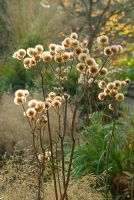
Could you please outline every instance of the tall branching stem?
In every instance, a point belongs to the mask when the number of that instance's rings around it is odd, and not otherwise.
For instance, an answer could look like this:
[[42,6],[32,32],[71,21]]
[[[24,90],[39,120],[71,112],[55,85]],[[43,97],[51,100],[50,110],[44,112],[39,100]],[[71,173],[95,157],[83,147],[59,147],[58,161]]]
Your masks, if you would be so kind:
[[105,192],[105,200],[108,200],[109,184],[109,160],[111,147],[112,143],[112,138],[113,140],[114,133],[116,122],[115,118],[113,118],[113,125],[111,134],[108,142],[107,142],[106,157],[106,177]]

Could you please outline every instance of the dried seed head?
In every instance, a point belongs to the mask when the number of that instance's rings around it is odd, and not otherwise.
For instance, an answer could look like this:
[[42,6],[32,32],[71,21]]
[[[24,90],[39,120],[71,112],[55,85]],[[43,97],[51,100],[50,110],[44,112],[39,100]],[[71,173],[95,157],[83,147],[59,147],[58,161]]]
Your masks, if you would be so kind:
[[122,53],[123,51],[123,47],[121,45],[117,45],[118,47],[118,53]]
[[73,40],[69,37],[66,37],[63,42],[65,46],[69,48],[70,46],[71,48],[72,41]]
[[77,71],[81,73],[85,70],[86,67],[84,63],[78,63],[76,66]]
[[26,98],[24,97],[15,97],[14,99],[14,103],[17,105],[21,105],[25,103],[26,102]]
[[71,47],[75,49],[76,48],[79,46],[79,41],[75,39],[73,40],[72,41]]
[[74,39],[78,39],[78,37],[77,33],[74,32],[70,34],[70,38]]
[[81,54],[82,50],[81,47],[77,46],[79,47],[77,47],[74,49],[74,53],[77,55]]
[[35,99],[33,99],[28,102],[28,106],[31,108],[35,108],[37,104],[37,100]]
[[68,52],[64,52],[62,55],[63,60],[65,61],[69,60],[70,56]]
[[27,51],[27,53],[29,57],[33,57],[34,55],[34,53],[35,49],[33,48],[28,48]]
[[49,101],[45,101],[44,106],[45,109],[48,110],[51,108],[51,103]]
[[55,98],[52,102],[52,106],[56,109],[58,109],[61,105],[61,101],[60,101],[56,99]]
[[50,44],[49,47],[50,51],[55,51],[56,47],[56,45],[54,44]]
[[114,89],[115,85],[113,82],[111,82],[107,84],[107,88],[110,90]]
[[63,62],[63,59],[61,55],[60,54],[56,54],[54,57],[54,60],[59,63]]
[[87,47],[88,43],[87,39],[86,41],[85,39],[81,44],[82,47]]
[[130,84],[131,80],[127,78],[126,80],[125,80],[127,84]]
[[24,90],[25,97],[28,97],[29,95],[29,91],[28,90]]
[[90,66],[92,66],[96,65],[96,63],[95,59],[88,56],[86,60],[86,64]]
[[15,92],[15,97],[24,97],[25,95],[25,94],[24,90],[20,89]]
[[42,53],[44,48],[43,47],[42,45],[36,45],[35,47],[35,51],[36,49],[40,55]]
[[90,66],[89,69],[89,73],[93,74],[93,75],[97,73],[98,72],[98,68],[97,65],[92,65],[94,66]]
[[82,48],[82,53],[88,54],[89,57],[89,49],[87,48]]
[[102,76],[103,76],[107,75],[108,71],[106,67],[105,69],[104,67],[100,70],[99,74]]
[[36,116],[36,110],[33,108],[28,108],[26,112],[26,116],[30,118],[35,118]]
[[25,68],[28,69],[31,67],[31,59],[27,57],[27,58],[24,59],[23,62]]
[[109,106],[108,106],[110,110],[114,110],[115,106],[113,104],[109,104]]
[[113,53],[110,47],[105,47],[104,52],[105,55],[109,56],[113,54]]
[[126,86],[126,81],[121,81],[121,86],[124,87]]
[[26,51],[24,49],[20,49],[19,48],[18,53],[19,56],[24,58],[26,54]]
[[57,96],[53,99],[56,100],[62,101],[62,98],[59,96]]
[[117,93],[117,90],[114,89],[110,90],[109,95],[109,96],[113,97],[117,95],[118,91]]
[[111,50],[113,54],[117,54],[119,51],[119,49],[117,45],[112,45],[111,48]]
[[109,95],[110,91],[107,87],[106,89],[105,87],[104,92],[106,96]]
[[45,51],[42,53],[42,58],[44,62],[48,62],[47,63],[52,61],[52,55],[49,53],[51,52]]
[[84,53],[80,53],[78,58],[80,62],[85,62],[86,58],[87,60],[87,55]]
[[118,93],[115,97],[117,101],[123,101],[124,99],[124,94],[120,93]]
[[56,93],[54,92],[50,92],[48,95],[49,98],[53,100],[56,96]]
[[100,100],[104,100],[105,98],[105,94],[106,93],[103,92],[99,93],[98,98]]
[[35,108],[36,111],[38,112],[42,112],[43,111],[45,107],[43,102],[39,101],[37,101]]
[[104,81],[100,81],[98,85],[100,89],[104,89],[106,86],[106,82]]
[[114,82],[116,88],[117,86],[117,88],[121,86],[121,81],[120,80],[115,80]]
[[16,59],[17,59],[18,55],[18,51],[17,51],[15,52],[14,52],[12,57]]
[[108,44],[108,37],[106,35],[102,35],[102,36],[97,37],[97,42],[100,44]]

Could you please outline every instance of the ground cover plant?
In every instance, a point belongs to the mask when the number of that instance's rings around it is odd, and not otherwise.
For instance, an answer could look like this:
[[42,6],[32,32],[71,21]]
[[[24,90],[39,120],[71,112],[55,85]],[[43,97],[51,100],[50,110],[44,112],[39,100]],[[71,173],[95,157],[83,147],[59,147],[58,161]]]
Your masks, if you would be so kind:
[[[59,200],[70,199],[68,192],[74,158],[75,147],[79,140],[78,129],[82,127],[81,118],[79,118],[80,126],[76,127],[76,118],[82,101],[86,104],[91,105],[92,101],[92,91],[98,86],[98,93],[96,99],[93,100],[98,104],[98,100],[101,101],[100,109],[105,110],[105,107],[109,112],[108,117],[111,122],[111,125],[107,134],[107,138],[102,138],[105,150],[105,187],[104,198],[109,200],[109,163],[113,138],[115,133],[116,123],[119,113],[120,104],[124,99],[124,88],[129,84],[129,80],[116,80],[115,76],[109,76],[109,75],[113,69],[110,65],[117,56],[122,53],[123,49],[122,45],[110,43],[109,39],[106,35],[102,35],[97,38],[96,47],[89,51],[88,47],[88,41],[84,38],[81,42],[76,33],[72,33],[59,44],[50,44],[47,51],[40,43],[34,47],[28,47],[28,49],[19,49],[13,54],[13,58],[21,61],[26,71],[33,70],[37,75],[40,95],[39,99],[34,98],[32,94],[26,89],[20,89],[15,92],[14,104],[22,107],[22,112],[28,124],[31,135],[34,154],[36,175],[34,178],[36,188],[33,192],[34,198],[38,200],[42,200],[47,198],[47,195],[44,189],[45,187],[45,173],[49,165],[54,187],[54,199]],[[71,125],[70,130],[67,125],[69,107],[71,107],[72,112]],[[55,138],[52,134],[53,122],[56,121],[58,125],[58,129],[55,129]],[[65,150],[69,148],[69,153],[66,160]],[[89,105],[88,115],[92,113],[92,109]],[[55,112],[55,117],[52,121],[52,112]],[[73,81],[73,93],[70,85]],[[48,79],[48,74],[50,74],[50,82]],[[95,163],[91,163],[92,166]]]

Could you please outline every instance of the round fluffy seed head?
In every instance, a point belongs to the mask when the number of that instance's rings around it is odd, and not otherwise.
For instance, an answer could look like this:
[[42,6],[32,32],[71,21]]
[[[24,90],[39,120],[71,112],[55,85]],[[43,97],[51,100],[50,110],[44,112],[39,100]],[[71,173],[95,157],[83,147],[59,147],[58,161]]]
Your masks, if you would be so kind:
[[90,66],[89,69],[89,73],[94,74],[96,74],[98,72],[98,68],[97,65],[92,65],[94,66]]
[[55,51],[56,47],[56,45],[54,44],[50,44],[49,47],[50,51]]
[[82,53],[89,54],[89,49],[87,48],[82,48]]
[[30,118],[35,118],[36,116],[36,110],[33,108],[28,108],[26,112],[26,116]]
[[98,98],[100,100],[104,100],[105,98],[105,94],[106,93],[103,92],[99,93]]
[[79,41],[75,39],[73,40],[72,41],[71,47],[73,48],[77,48],[79,45]]
[[48,62],[47,63],[52,61],[52,56],[48,51],[44,51],[42,54],[42,58],[44,62]]
[[21,97],[15,97],[14,99],[14,103],[17,105],[21,105],[25,103],[26,102],[26,98],[23,96]]
[[87,65],[91,66],[96,65],[96,61],[92,58],[91,57],[87,57],[86,62]]
[[31,67],[31,59],[29,58],[25,58],[23,61],[24,66],[27,70],[28,69]]
[[112,45],[111,48],[111,50],[113,54],[117,54],[119,51],[118,46],[116,45]]
[[130,84],[131,80],[127,78],[126,80],[125,80],[127,84]]
[[56,97],[56,93],[54,92],[50,92],[48,95],[48,96],[50,99],[54,99]]
[[88,56],[84,53],[80,53],[78,58],[80,62],[85,62],[85,61],[87,57]]
[[36,111],[38,112],[42,112],[44,109],[44,103],[40,101],[37,101],[35,108]]
[[106,86],[106,82],[104,81],[100,81],[98,85],[100,89],[104,89]]
[[51,108],[51,103],[49,101],[45,101],[44,106],[45,109],[48,110]]
[[77,46],[79,47],[77,47],[74,49],[74,53],[77,55],[81,54],[82,50],[81,47]]
[[115,82],[114,80],[115,87],[117,87],[117,88],[121,86],[121,81],[120,80],[116,80]]
[[77,71],[81,73],[82,72],[84,71],[86,67],[84,63],[78,63],[76,66]]
[[63,95],[63,99],[69,99],[70,97],[70,95],[69,94],[65,92]]
[[88,43],[89,42],[85,39],[81,44],[82,47],[87,47]]
[[114,89],[110,90],[109,95],[109,96],[113,97],[117,95],[118,91],[117,93],[117,90]]
[[110,90],[114,89],[115,85],[113,82],[111,82],[107,84],[107,88]]
[[29,91],[28,90],[24,90],[25,97],[28,97],[29,95]]
[[17,51],[15,52],[14,52],[12,57],[16,59],[17,59],[18,55],[18,51]]
[[25,93],[24,90],[20,89],[15,92],[15,97],[25,97]]
[[109,95],[110,91],[108,88],[105,88],[104,90],[105,96]]
[[57,109],[58,108],[61,106],[61,101],[54,99],[52,102],[52,106]]
[[33,99],[28,102],[28,106],[31,108],[35,108],[37,104],[37,100],[35,99]]
[[55,51],[57,52],[55,53],[61,53],[65,51],[65,47],[60,45],[56,45]]
[[109,104],[109,106],[108,106],[110,110],[114,110],[114,105],[113,104]]
[[35,51],[36,49],[40,55],[42,53],[44,48],[43,47],[42,45],[36,45],[35,47]]
[[62,98],[59,96],[57,96],[53,99],[56,100],[62,101]]
[[107,69],[103,67],[100,71],[99,73],[102,77],[103,76],[107,75],[108,71]]
[[124,99],[124,94],[120,93],[118,93],[115,97],[117,101],[123,101]]
[[56,54],[54,57],[54,60],[59,63],[63,62],[63,59],[61,55],[60,54]]
[[52,99],[50,98],[46,98],[46,101],[52,103]]
[[31,66],[33,66],[31,67],[36,66],[37,62],[35,59],[35,57],[32,57],[31,60]]
[[64,52],[62,55],[63,60],[65,61],[69,60],[70,56],[68,52]]
[[20,49],[19,48],[18,53],[19,56],[24,58],[26,54],[26,51],[24,49]]
[[70,34],[70,38],[74,39],[78,39],[78,37],[77,33],[74,32]]
[[63,42],[65,45],[65,46],[69,48],[71,46],[72,40],[70,37],[66,37]]
[[105,47],[104,52],[105,55],[109,56],[113,54],[113,52],[112,52],[110,47]]
[[33,57],[34,55],[34,48],[28,48],[27,51],[27,53],[29,57]]
[[97,37],[97,42],[100,44],[108,44],[108,37],[106,35],[102,35],[102,36]]
[[117,45],[118,47],[118,53],[122,53],[123,51],[123,47],[121,45]]
[[124,87],[126,86],[126,81],[121,81],[121,86]]

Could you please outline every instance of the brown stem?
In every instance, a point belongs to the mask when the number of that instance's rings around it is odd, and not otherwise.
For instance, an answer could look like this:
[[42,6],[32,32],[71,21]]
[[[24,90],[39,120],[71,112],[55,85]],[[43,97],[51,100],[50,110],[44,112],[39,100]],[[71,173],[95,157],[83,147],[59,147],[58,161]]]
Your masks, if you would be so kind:
[[109,140],[107,145],[106,158],[106,180],[105,195],[105,199],[108,200],[108,188],[109,176],[108,178],[109,173],[108,175],[109,171],[108,172],[109,168],[109,160],[111,145],[112,141],[115,128],[115,122],[116,122],[114,118],[113,123],[113,124],[111,136]]
[[58,182],[59,188],[60,196],[62,196],[61,184],[60,179],[60,171],[58,161],[58,156],[57,147],[57,143],[56,145],[56,158],[57,170]]
[[57,184],[56,180],[55,169],[54,160],[53,145],[51,132],[50,123],[49,115],[49,111],[47,109],[47,111],[46,114],[47,112],[48,125],[49,138],[50,142],[51,156],[52,170],[54,183],[55,193],[56,200],[58,200]]

